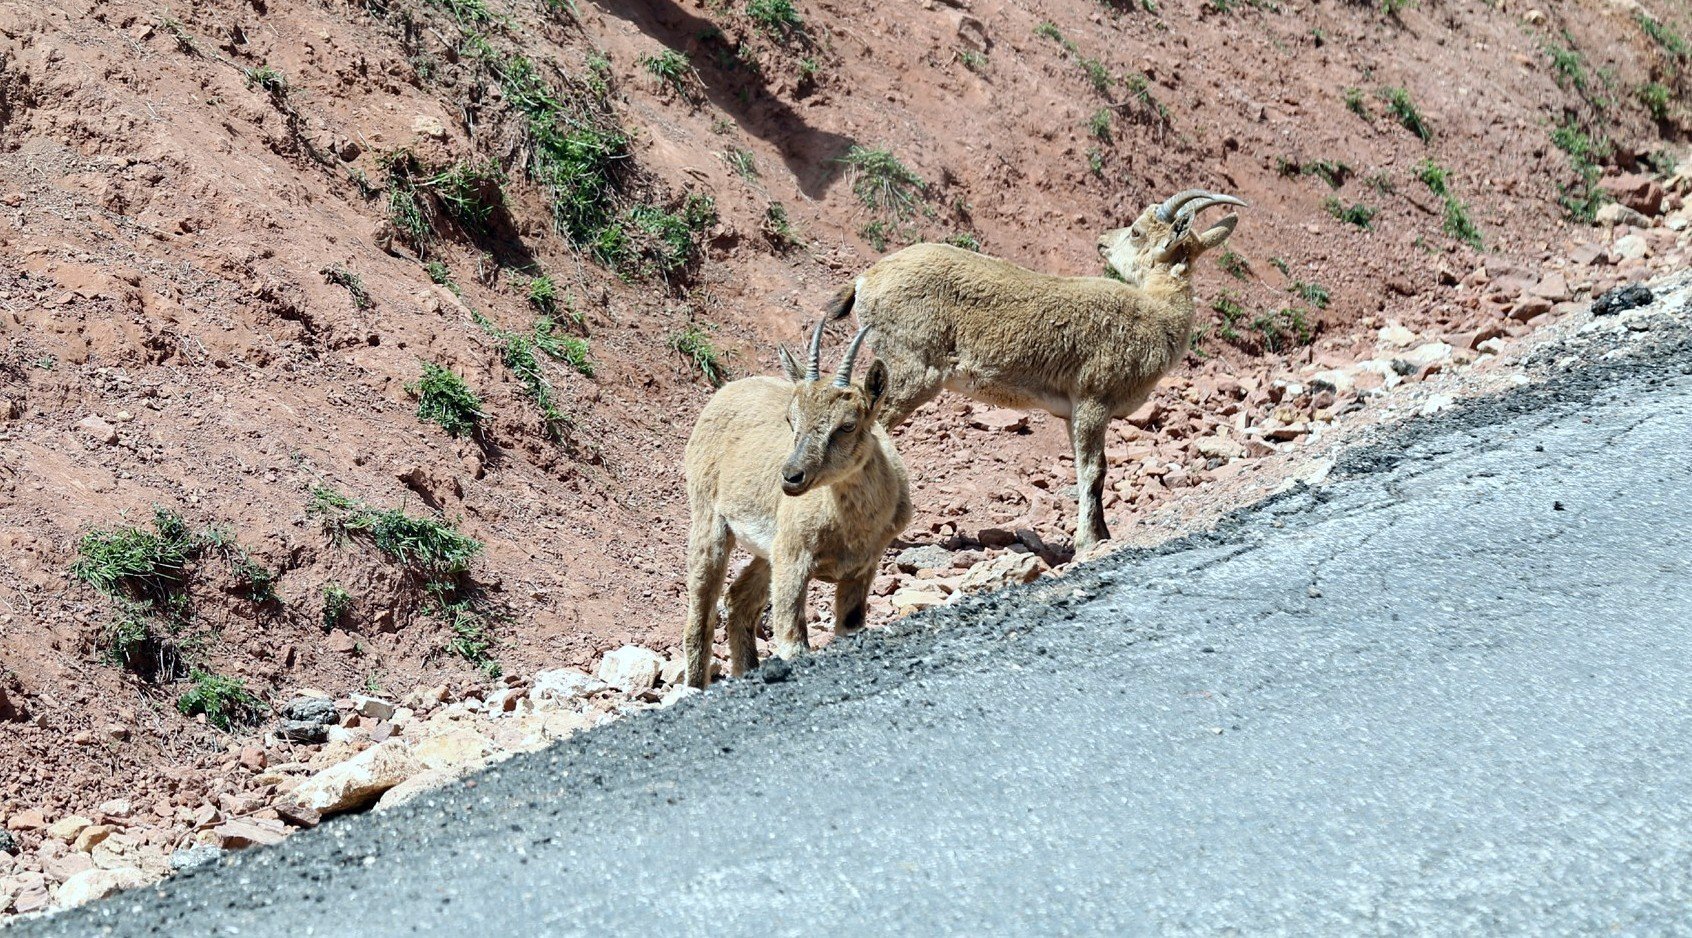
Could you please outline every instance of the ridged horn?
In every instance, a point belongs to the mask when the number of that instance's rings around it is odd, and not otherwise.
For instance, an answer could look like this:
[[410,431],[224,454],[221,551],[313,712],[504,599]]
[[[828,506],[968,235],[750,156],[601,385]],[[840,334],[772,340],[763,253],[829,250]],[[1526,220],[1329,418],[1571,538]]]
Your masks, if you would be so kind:
[[834,386],[842,388],[848,387],[851,379],[855,361],[861,346],[871,327],[866,324],[858,330],[847,349],[835,377]]
[[1179,192],[1165,200],[1156,210],[1156,216],[1159,221],[1167,223],[1173,220],[1175,211],[1186,202],[1194,198],[1211,194],[1207,190],[1199,189],[1190,189]]
[[1210,207],[1223,204],[1249,207],[1247,203],[1236,197],[1224,194],[1206,193],[1203,197],[1194,199],[1184,204],[1176,214],[1175,219],[1177,227],[1185,227],[1196,214]]
[[806,382],[816,382],[820,376],[820,356],[825,324],[824,320],[819,320],[814,330],[810,343],[806,374]]

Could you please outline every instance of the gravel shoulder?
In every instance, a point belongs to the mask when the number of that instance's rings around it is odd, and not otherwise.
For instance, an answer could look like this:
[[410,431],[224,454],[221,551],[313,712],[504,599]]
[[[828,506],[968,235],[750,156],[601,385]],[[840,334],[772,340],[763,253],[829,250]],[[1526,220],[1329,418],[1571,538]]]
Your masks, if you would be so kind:
[[1298,486],[1230,516],[1211,531],[1082,566],[1064,577],[922,613],[806,660],[574,738],[378,816],[347,818],[192,874],[48,919],[18,922],[12,934],[461,934],[471,927],[516,934],[637,933],[1018,933],[1519,931],[1663,933],[1686,928],[1692,863],[1692,551],[1687,438],[1692,432],[1692,346],[1685,282],[1656,305],[1572,333],[1541,355],[1553,378],[1408,422],[1340,456],[1327,485]]

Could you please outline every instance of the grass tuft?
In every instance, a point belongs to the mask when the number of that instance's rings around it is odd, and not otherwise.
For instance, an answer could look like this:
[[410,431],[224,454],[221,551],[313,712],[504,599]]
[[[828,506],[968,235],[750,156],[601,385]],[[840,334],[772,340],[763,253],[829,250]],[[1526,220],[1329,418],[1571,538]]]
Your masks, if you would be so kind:
[[694,366],[698,368],[712,387],[720,387],[724,382],[726,375],[719,352],[704,333],[697,327],[691,325],[670,337],[669,344],[671,349],[680,353],[691,361]]
[[1407,90],[1400,87],[1382,88],[1382,95],[1387,103],[1388,110],[1397,122],[1416,135],[1425,143],[1432,142],[1432,133],[1416,107]]
[[361,276],[338,264],[323,268],[320,272],[326,282],[346,288],[357,310],[364,310],[371,308],[374,304],[365,288]]
[[423,374],[420,380],[406,386],[406,391],[418,398],[417,416],[421,419],[439,424],[452,437],[475,435],[482,416],[480,400],[459,376],[435,363],[424,361],[422,365]]
[[920,177],[901,162],[887,148],[871,149],[855,145],[839,161],[851,168],[853,192],[866,207],[892,213],[895,217],[904,218],[910,214],[926,191],[926,185]]
[[261,701],[249,691],[241,681],[194,668],[190,676],[191,687],[177,699],[176,706],[180,712],[188,716],[204,714],[207,723],[226,732],[235,726],[250,724],[258,721],[266,709]]
[[482,551],[482,543],[459,532],[452,523],[443,518],[410,516],[397,509],[377,509],[323,486],[313,488],[306,514],[322,517],[325,528],[339,538],[363,538],[396,562],[433,580],[456,576],[468,571],[470,561]]
[[1372,220],[1379,212],[1363,203],[1355,203],[1349,206],[1344,205],[1338,198],[1331,196],[1324,201],[1324,209],[1334,218],[1367,230],[1372,230]]

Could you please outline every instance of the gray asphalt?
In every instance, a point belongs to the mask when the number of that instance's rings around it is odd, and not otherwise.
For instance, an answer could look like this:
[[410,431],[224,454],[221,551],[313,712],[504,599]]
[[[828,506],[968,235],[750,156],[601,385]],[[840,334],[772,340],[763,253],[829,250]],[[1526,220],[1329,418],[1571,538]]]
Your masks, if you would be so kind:
[[1692,349],[1683,332],[1653,353],[1613,360],[1598,354],[1551,381],[1412,425],[1341,460],[1330,485],[1293,491],[1234,515],[1214,532],[1102,562],[1066,577],[934,612],[839,644],[778,679],[725,682],[703,697],[594,732],[386,816],[346,819],[193,875],[17,930],[29,934],[451,935],[634,934],[1293,934],[1692,933]]

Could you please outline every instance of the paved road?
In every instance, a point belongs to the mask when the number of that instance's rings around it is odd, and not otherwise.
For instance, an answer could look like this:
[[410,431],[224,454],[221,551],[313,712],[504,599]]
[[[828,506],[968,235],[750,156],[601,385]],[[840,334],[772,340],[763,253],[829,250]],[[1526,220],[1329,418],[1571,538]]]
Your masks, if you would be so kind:
[[1107,562],[1066,578],[924,616],[807,661],[784,680],[733,682],[675,708],[609,727],[388,816],[344,820],[218,868],[18,930],[28,934],[453,935],[626,934],[1062,934],[1687,933],[1692,925],[1692,344],[1649,357],[1611,362],[1428,422],[1343,460],[1331,485],[1291,493],[1235,516],[1216,533]]

